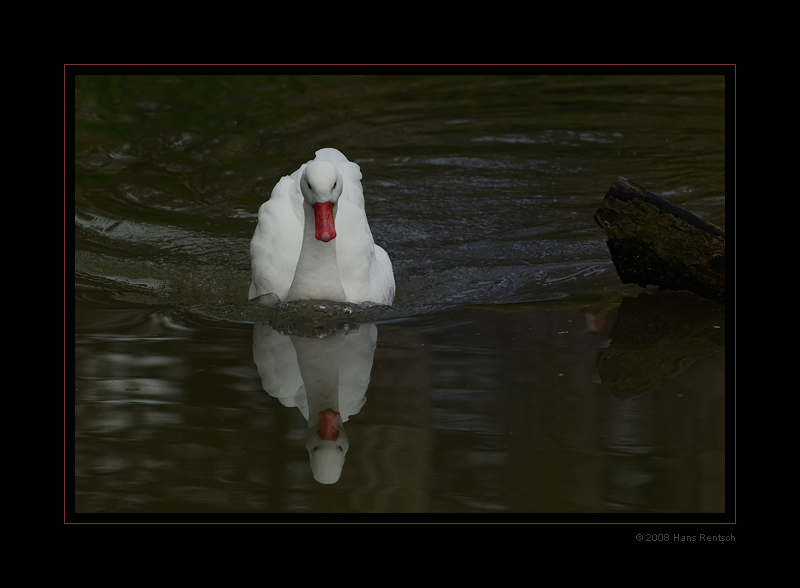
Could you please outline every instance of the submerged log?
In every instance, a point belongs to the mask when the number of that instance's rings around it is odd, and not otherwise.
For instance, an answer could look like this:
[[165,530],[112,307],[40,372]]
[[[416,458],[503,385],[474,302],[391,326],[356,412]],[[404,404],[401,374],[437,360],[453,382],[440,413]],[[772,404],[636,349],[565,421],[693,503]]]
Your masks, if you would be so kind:
[[666,290],[688,290],[703,297],[721,302],[725,301],[725,233],[720,228],[661,198],[621,175],[612,185],[594,216],[595,221],[606,233],[608,246],[619,277],[623,283],[635,283],[643,287],[652,283]]

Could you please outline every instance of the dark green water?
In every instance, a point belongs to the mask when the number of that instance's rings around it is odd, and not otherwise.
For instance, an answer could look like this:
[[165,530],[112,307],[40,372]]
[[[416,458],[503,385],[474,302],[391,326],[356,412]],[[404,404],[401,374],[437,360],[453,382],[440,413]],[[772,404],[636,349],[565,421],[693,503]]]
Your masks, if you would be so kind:
[[[75,274],[74,511],[80,513],[522,513],[721,513],[726,511],[725,308],[683,293],[658,293],[620,284],[593,213],[618,174],[725,228],[725,78],[721,76],[230,76],[100,76],[75,79]],[[276,182],[329,145],[361,165],[367,210],[375,240],[387,250],[394,264],[398,295],[392,308],[334,307],[331,322],[305,306],[267,310],[246,300],[249,281],[248,247],[259,208]],[[320,331],[333,322],[348,344],[375,335],[346,366],[366,389],[346,395],[348,454],[337,484],[315,483],[305,445],[307,423],[289,371],[291,340],[278,331]]]

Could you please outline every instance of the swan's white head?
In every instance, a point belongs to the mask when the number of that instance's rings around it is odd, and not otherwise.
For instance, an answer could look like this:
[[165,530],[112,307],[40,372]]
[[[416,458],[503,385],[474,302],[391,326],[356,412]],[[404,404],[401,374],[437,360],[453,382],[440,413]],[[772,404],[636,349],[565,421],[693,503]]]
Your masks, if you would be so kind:
[[317,429],[309,428],[306,439],[306,447],[309,453],[312,472],[315,480],[323,484],[333,484],[339,480],[345,460],[345,456],[349,448],[349,442],[345,431],[341,423],[340,413],[328,409],[319,413],[319,425]]
[[315,216],[315,238],[327,243],[336,237],[334,220],[335,216],[335,207],[342,192],[343,182],[341,174],[336,166],[328,161],[318,161],[314,160],[307,164],[300,180],[300,188],[305,201],[313,207]]
[[338,169],[332,162],[314,160],[307,163],[301,178],[301,190],[305,200],[311,204],[331,201],[336,202],[342,193],[343,185],[342,176]]

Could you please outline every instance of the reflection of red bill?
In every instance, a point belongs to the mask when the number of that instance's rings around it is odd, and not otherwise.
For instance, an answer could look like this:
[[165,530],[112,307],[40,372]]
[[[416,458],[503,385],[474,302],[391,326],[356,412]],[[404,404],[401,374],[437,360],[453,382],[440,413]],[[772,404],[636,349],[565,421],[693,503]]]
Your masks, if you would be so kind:
[[315,235],[316,239],[327,243],[336,237],[333,209],[334,202],[325,202],[323,203],[314,203],[313,205],[315,216]]
[[319,412],[319,419],[318,434],[321,440],[336,440],[339,434],[338,427],[341,422],[341,418],[339,413],[331,409],[327,409]]

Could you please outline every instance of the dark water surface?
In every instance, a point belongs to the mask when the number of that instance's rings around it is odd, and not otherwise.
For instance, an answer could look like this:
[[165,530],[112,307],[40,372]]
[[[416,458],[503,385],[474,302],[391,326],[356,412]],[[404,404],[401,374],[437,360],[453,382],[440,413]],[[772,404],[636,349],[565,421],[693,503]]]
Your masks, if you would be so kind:
[[[723,513],[730,497],[726,482],[725,308],[685,293],[654,292],[620,284],[593,212],[617,175],[623,175],[696,214],[725,228],[725,78],[721,76],[228,76],[79,76],[75,81],[75,513]],[[393,259],[398,293],[393,307],[298,304],[269,309],[248,301],[249,248],[258,209],[280,177],[294,171],[321,147],[335,147],[360,165],[372,233]],[[309,405],[302,378],[325,371],[332,348],[339,359],[340,403],[349,449],[337,484],[315,482],[306,445]]]

